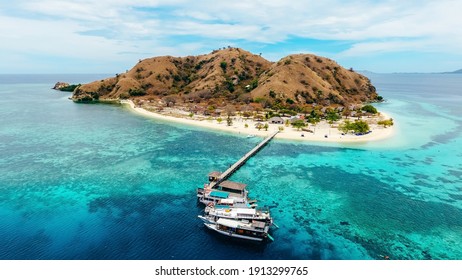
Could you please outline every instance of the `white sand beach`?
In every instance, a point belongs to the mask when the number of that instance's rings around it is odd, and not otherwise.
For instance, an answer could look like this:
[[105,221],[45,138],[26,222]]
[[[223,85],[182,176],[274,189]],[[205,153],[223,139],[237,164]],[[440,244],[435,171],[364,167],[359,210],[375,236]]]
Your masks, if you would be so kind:
[[[363,120],[366,120],[369,124],[371,132],[367,134],[358,136],[353,134],[342,135],[342,132],[337,129],[338,123],[330,124],[324,120],[315,125],[310,125],[305,128],[313,132],[304,131],[282,124],[274,124],[268,123],[268,129],[263,128],[259,130],[256,127],[256,121],[238,116],[233,116],[232,126],[227,126],[226,117],[222,117],[223,121],[219,122],[214,118],[198,117],[196,116],[190,117],[187,112],[171,110],[164,114],[152,112],[137,106],[130,100],[122,100],[121,103],[129,105],[133,111],[144,116],[157,119],[218,130],[231,132],[249,136],[266,136],[282,127],[284,129],[274,138],[304,141],[328,142],[345,143],[356,143],[376,141],[385,139],[393,136],[395,132],[394,126],[385,128],[376,124],[378,120],[386,119],[390,119],[390,116],[382,111],[378,117],[364,117]],[[354,117],[350,120],[354,121]]]

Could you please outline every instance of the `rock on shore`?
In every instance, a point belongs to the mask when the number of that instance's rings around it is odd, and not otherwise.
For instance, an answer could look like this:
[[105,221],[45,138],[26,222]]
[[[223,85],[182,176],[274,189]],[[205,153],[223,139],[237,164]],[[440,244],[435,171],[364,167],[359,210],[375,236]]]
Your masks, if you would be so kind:
[[51,89],[60,90],[65,87],[69,87],[70,84],[65,82],[57,82],[53,88]]

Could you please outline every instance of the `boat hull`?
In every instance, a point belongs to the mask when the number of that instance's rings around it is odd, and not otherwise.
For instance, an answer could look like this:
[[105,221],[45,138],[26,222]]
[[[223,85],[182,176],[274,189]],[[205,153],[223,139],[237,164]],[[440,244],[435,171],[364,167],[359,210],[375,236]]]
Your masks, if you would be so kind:
[[208,223],[203,224],[208,228],[214,231],[223,235],[235,238],[238,238],[247,240],[256,241],[260,242],[263,241],[263,238],[257,237],[253,237],[242,235],[232,232],[224,231],[217,228],[216,224]]

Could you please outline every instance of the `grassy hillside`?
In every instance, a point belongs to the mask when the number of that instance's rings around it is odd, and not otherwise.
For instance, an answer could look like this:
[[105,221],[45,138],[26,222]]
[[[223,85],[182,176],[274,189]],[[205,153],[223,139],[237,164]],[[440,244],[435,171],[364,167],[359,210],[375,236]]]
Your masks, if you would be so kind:
[[314,107],[342,107],[376,101],[379,97],[368,79],[360,74],[342,67],[330,59],[309,54],[298,54],[288,56],[275,63],[268,61],[262,57],[241,49],[228,47],[205,55],[182,57],[163,56],[141,60],[128,72],[80,86],[74,91],[73,98],[76,102],[103,100],[131,99],[137,102],[146,101],[172,106],[176,104],[196,104],[203,106],[223,107],[231,105],[238,106],[249,104],[258,107],[278,109],[288,109],[301,112],[308,112]]

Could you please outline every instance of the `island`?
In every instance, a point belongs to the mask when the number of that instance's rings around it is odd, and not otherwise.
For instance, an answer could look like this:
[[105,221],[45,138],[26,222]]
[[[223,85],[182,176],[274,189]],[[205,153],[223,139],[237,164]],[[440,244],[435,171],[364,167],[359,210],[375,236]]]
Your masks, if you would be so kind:
[[386,138],[393,134],[393,120],[383,112],[378,112],[372,103],[384,101],[383,97],[379,95],[369,79],[352,69],[346,69],[331,59],[310,54],[295,54],[287,56],[276,62],[271,62],[262,57],[239,48],[227,47],[203,55],[182,57],[164,56],[142,59],[132,69],[109,78],[77,86],[73,92],[72,99],[76,102],[118,102],[130,105],[133,110],[147,116],[194,125],[246,134],[250,137],[256,135],[267,135],[269,131],[279,130],[277,138],[344,142],[348,141],[368,141]]

